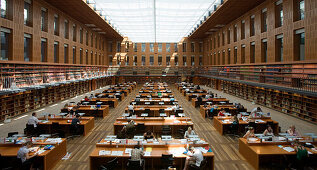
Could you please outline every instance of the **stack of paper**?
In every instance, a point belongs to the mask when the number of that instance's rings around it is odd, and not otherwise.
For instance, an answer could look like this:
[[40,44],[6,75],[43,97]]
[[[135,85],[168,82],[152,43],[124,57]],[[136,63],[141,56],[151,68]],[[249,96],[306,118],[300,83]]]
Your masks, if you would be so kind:
[[126,154],[130,154],[132,150],[132,148],[126,148],[125,151]]
[[51,143],[61,143],[62,141],[62,139],[60,138],[46,138],[48,139],[44,142]]
[[151,156],[151,152],[146,152],[148,151],[144,152],[144,156]]
[[296,150],[295,149],[291,147],[284,147],[283,149],[288,152],[292,152]]
[[197,149],[201,151],[203,153],[207,153],[209,151],[202,147],[195,147],[195,149]]
[[100,149],[99,154],[100,156],[105,155],[110,155],[111,153],[111,151],[101,150]]
[[112,151],[111,156],[122,156],[123,155],[123,151]]

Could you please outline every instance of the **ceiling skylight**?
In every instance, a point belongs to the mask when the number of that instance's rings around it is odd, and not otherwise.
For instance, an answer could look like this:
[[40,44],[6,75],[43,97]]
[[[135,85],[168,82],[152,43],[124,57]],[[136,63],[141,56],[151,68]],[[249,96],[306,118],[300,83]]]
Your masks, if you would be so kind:
[[220,3],[220,0],[95,0],[96,10],[101,10],[103,15],[105,15],[107,20],[117,28],[119,32],[134,42],[179,42],[183,37],[187,36],[200,21],[212,9],[214,4]]

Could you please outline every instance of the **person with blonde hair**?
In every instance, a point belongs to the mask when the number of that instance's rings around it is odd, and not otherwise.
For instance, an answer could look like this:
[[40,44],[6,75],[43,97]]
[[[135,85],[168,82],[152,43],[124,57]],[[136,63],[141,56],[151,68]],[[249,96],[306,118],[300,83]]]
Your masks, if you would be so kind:
[[301,136],[299,132],[299,131],[296,130],[295,125],[290,126],[290,129],[287,130],[287,133],[291,136]]
[[190,135],[196,135],[196,132],[195,134],[194,129],[193,131],[191,127],[188,127],[188,130],[185,132],[184,137],[185,139],[189,138]]

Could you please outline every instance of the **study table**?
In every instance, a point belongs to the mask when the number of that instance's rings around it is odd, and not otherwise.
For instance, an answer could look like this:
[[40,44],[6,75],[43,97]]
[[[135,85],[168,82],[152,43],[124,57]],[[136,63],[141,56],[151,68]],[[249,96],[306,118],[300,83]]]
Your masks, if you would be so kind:
[[197,98],[199,96],[203,97],[201,98],[206,98],[204,97],[208,94],[206,93],[188,93],[186,94],[186,98],[189,102],[190,100],[191,102],[192,98]]
[[[192,144],[192,142],[182,143],[182,139],[174,139],[166,144],[167,143],[158,139],[158,141],[152,141],[145,143],[143,142],[144,151],[148,153],[142,157],[145,161],[145,165],[146,169],[153,169],[161,166],[161,160],[162,154],[173,154],[174,164],[178,170],[183,168],[187,155],[183,154],[188,143],[195,147],[200,148],[204,151],[203,154],[204,158],[206,158],[207,162],[206,169],[214,169],[214,153],[208,149],[210,148],[207,142],[203,141],[202,143]],[[118,144],[114,141],[111,146],[109,142],[108,142],[103,139],[97,144],[95,149],[90,155],[90,170],[96,169],[102,164],[115,158],[118,157],[119,165],[120,169],[125,169],[127,164],[128,160],[131,156],[130,155],[131,149],[138,143],[130,139],[122,139],[129,142],[126,144]],[[112,155],[117,151],[121,151],[118,155]],[[105,155],[100,153],[105,151],[109,153]]]
[[[165,112],[167,116],[176,114],[175,113],[175,111],[172,109],[173,105],[134,105],[134,112],[136,115],[141,116],[142,113],[146,113],[150,114],[147,116],[152,117],[156,117],[160,115],[160,110],[163,109],[164,109],[164,114]],[[180,107],[178,110],[176,110],[176,113],[182,113],[184,112],[183,108]],[[130,112],[129,111],[128,107],[126,107],[125,110],[126,113]]]
[[143,86],[140,90],[171,90],[169,89],[167,88],[169,87],[164,87],[160,86],[154,87]]
[[[62,138],[60,143],[56,143],[48,142],[47,143],[48,139],[43,140],[39,141],[34,141],[33,139],[33,145],[35,146],[54,145],[53,149],[49,150],[45,150],[44,152],[39,154],[35,157],[34,158],[35,163],[42,165],[44,170],[49,170],[53,169],[56,164],[66,155],[66,139]],[[12,166],[10,164],[13,158],[16,158],[18,150],[22,147],[22,144],[0,144],[0,153],[2,158],[8,160],[3,162],[6,166]],[[31,155],[30,156],[34,154],[34,152],[29,154]]]
[[105,90],[101,93],[120,93],[121,95],[121,93],[125,95],[126,96],[129,94],[129,90],[120,90],[108,89],[106,90]]
[[212,104],[221,104],[225,105],[229,104],[229,100],[225,98],[209,98],[208,100],[204,98],[202,100],[200,103],[198,102],[197,98],[192,98],[192,104],[194,107],[198,107],[198,106],[206,104],[208,102],[212,102]]
[[148,90],[141,90],[143,89],[139,90],[139,93],[153,93],[151,94],[156,93],[162,93],[160,94],[165,93],[171,93],[171,91],[169,90],[154,90],[156,89],[150,90],[152,89]]
[[178,103],[178,101],[177,100],[171,101],[170,99],[172,98],[155,98],[150,100],[146,98],[140,98],[140,100],[139,101],[135,101],[135,99],[131,101],[132,104],[141,105],[145,105],[146,103],[150,103],[147,105],[170,105],[174,103],[174,102]]
[[[232,116],[238,114],[240,112],[244,112],[248,111],[244,108],[237,109],[234,105],[230,104],[228,105],[217,105],[217,107],[216,109],[215,107],[213,112],[217,115],[219,111],[223,110],[223,109],[230,113]],[[200,113],[203,118],[205,118],[209,115],[209,111],[212,107],[211,105],[207,105],[206,108],[204,105],[200,105]]]
[[85,102],[90,102],[86,104],[89,105],[97,105],[97,102],[102,102],[101,105],[109,105],[111,107],[116,107],[118,104],[118,99],[116,98],[92,98],[91,100],[87,101],[82,101],[82,103]]
[[[193,130],[193,123],[189,117],[185,117],[179,118],[181,117],[172,118],[166,117],[168,118],[160,117],[148,117],[146,118],[140,117],[133,119],[136,127],[139,123],[143,123],[146,129],[144,130],[146,131],[150,130],[154,133],[159,133],[159,135],[162,131],[162,125],[166,125],[170,126],[171,130],[171,134],[175,135],[176,134],[177,134],[179,129],[184,129],[185,131],[188,127],[192,127]],[[119,118],[115,121],[114,126],[114,134],[119,134],[119,133],[123,127],[124,126],[128,124],[128,118]]]
[[114,98],[114,96],[122,101],[123,100],[125,95],[123,94],[125,93],[109,93],[105,92],[107,93],[97,93],[96,92],[95,97],[100,98]]
[[[232,116],[221,117],[215,116],[213,118],[213,125],[218,132],[222,135],[226,134],[229,129],[230,131],[232,124],[232,120],[231,122]],[[279,131],[279,129],[278,122],[271,119],[271,117],[264,117],[260,118],[255,118],[253,119],[255,123],[256,127],[255,128],[255,133],[263,133],[266,128],[268,122],[271,122],[272,130],[273,128],[274,133],[278,133]],[[245,127],[249,125],[249,122],[239,119],[239,123],[238,130],[239,133],[244,133],[245,131]]]
[[111,89],[112,90],[128,90],[129,93],[131,93],[133,89],[133,87],[131,86],[126,87],[128,86],[119,86],[121,87],[115,86],[111,86],[113,87],[109,87],[107,90]]
[[175,98],[174,97],[172,93],[161,93],[161,96],[159,97],[157,93],[140,93],[136,95],[138,96],[137,97],[139,96],[141,98],[148,98],[148,96],[151,96],[151,98]]
[[[259,169],[263,166],[267,166],[273,163],[278,164],[286,164],[283,159],[287,158],[291,160],[295,160],[296,159],[296,153],[295,151],[291,151],[293,147],[290,142],[283,141],[281,142],[260,142],[260,140],[256,138],[252,138],[252,142],[248,142],[247,139],[243,138],[239,138],[239,152],[247,161],[250,164],[256,169],[258,170]],[[317,154],[317,150],[313,150],[310,148],[305,148],[311,153],[308,158],[308,162],[313,162],[316,166]],[[316,147],[316,143],[312,143],[315,144]]]
[[[42,133],[47,134],[51,134],[52,130],[52,123],[59,123],[59,126],[61,126],[61,128],[65,133],[66,134],[71,134],[71,122],[73,118],[66,117],[64,118],[57,116],[53,118],[49,117],[47,120],[43,117],[39,118],[40,121],[38,125],[38,130]],[[80,117],[79,120],[80,120],[80,124],[78,124],[79,128],[80,128],[79,133],[84,135],[84,136],[88,134],[94,127],[94,117]]]
[[100,117],[104,117],[108,115],[109,113],[109,105],[101,105],[101,108],[97,108],[93,107],[96,105],[80,105],[79,107],[75,106],[74,107],[70,106],[69,106],[66,108],[62,108],[61,111],[63,113],[67,113],[70,111],[68,110],[74,109],[72,110],[78,113],[85,113],[84,117],[85,116],[89,116]]
[[181,92],[184,96],[192,94],[198,94],[202,93],[207,94],[207,90],[198,89],[190,90],[189,91],[184,89],[182,89]]

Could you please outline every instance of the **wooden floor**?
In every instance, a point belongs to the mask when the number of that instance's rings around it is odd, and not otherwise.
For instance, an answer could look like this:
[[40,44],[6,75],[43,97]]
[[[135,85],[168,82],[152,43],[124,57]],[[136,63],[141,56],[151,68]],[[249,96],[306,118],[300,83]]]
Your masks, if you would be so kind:
[[[236,138],[233,138],[219,135],[214,128],[211,120],[207,119],[203,119],[200,115],[199,110],[193,107],[190,102],[186,100],[184,96],[182,96],[174,86],[170,86],[171,90],[172,90],[175,97],[183,107],[186,114],[191,117],[194,123],[194,130],[202,137],[207,140],[215,154],[215,169],[224,169],[228,170],[237,169],[253,169],[244,159],[238,152],[238,143]],[[87,136],[83,137],[79,137],[72,140],[68,141],[67,146],[67,150],[72,154],[70,160],[61,161],[56,165],[55,169],[60,170],[67,170],[80,169],[82,170],[89,169],[89,156],[95,147],[96,143],[108,135],[113,134],[113,124],[116,118],[120,116],[124,111],[125,108],[129,103],[134,98],[141,87],[140,84],[137,89],[127,96],[124,100],[119,103],[118,107],[110,110],[110,115],[102,119],[97,119],[95,122],[95,128]]]

